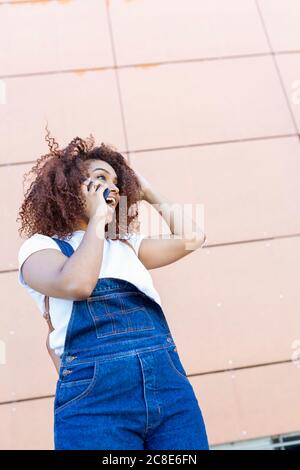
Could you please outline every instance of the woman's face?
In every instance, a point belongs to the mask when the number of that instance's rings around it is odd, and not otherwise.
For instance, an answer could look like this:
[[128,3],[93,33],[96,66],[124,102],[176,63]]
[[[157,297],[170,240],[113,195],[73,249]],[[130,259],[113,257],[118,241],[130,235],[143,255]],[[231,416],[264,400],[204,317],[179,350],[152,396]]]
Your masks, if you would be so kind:
[[[91,179],[96,185],[102,184],[106,184],[110,190],[109,197],[116,199],[112,204],[108,204],[108,211],[106,220],[106,224],[112,221],[115,210],[120,198],[119,193],[118,182],[116,173],[112,166],[108,163],[104,161],[100,160],[87,160],[88,168],[88,172]],[[88,212],[87,215],[88,219],[90,218]]]

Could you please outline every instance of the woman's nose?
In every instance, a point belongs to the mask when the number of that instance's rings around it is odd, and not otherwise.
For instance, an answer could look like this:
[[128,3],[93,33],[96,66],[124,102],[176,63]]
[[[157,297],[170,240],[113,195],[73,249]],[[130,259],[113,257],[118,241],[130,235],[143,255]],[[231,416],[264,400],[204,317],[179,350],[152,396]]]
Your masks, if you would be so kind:
[[115,192],[119,193],[119,188],[115,185],[113,184],[111,188],[111,190],[115,191]]

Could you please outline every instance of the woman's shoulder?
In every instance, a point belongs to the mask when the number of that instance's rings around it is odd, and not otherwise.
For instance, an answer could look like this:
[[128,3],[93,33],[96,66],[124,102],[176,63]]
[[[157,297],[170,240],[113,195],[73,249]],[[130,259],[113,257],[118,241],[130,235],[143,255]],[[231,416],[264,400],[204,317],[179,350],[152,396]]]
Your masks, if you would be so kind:
[[142,241],[146,236],[144,233],[140,232],[132,232],[130,235],[128,240],[132,245],[137,255],[138,255],[139,249]]
[[23,278],[21,269],[23,264],[30,255],[38,251],[45,249],[55,249],[59,250],[59,248],[55,241],[49,236],[37,233],[24,240],[21,245],[18,252],[18,259],[19,277],[19,281],[22,286],[28,287]]
[[55,243],[52,237],[43,234],[37,233],[36,233],[24,240],[20,246],[20,249],[30,245],[43,244],[47,243],[50,244]]
[[19,265],[21,265],[29,255],[36,251],[43,249],[50,248],[59,249],[55,241],[49,236],[37,233],[31,236],[25,240],[23,242],[20,246],[18,254]]
[[133,232],[129,233],[129,239],[132,239],[130,240],[135,241],[143,239],[146,235],[144,233],[140,232]]

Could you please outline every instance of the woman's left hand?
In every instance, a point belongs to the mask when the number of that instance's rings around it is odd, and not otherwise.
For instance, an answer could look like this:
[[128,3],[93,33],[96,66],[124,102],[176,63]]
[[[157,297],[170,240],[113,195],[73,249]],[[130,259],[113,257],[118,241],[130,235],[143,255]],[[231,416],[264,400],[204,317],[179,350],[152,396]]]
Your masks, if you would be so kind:
[[142,199],[146,200],[147,202],[147,192],[151,189],[151,185],[149,181],[136,170],[133,168],[132,168],[135,173],[137,176],[141,186],[142,190]]

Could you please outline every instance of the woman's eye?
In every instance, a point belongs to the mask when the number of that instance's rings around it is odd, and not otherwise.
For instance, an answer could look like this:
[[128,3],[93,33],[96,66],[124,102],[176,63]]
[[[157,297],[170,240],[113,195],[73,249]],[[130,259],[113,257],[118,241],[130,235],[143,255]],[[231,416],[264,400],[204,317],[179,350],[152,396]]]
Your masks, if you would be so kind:
[[97,176],[97,178],[102,178],[106,179],[104,175],[101,175]]

